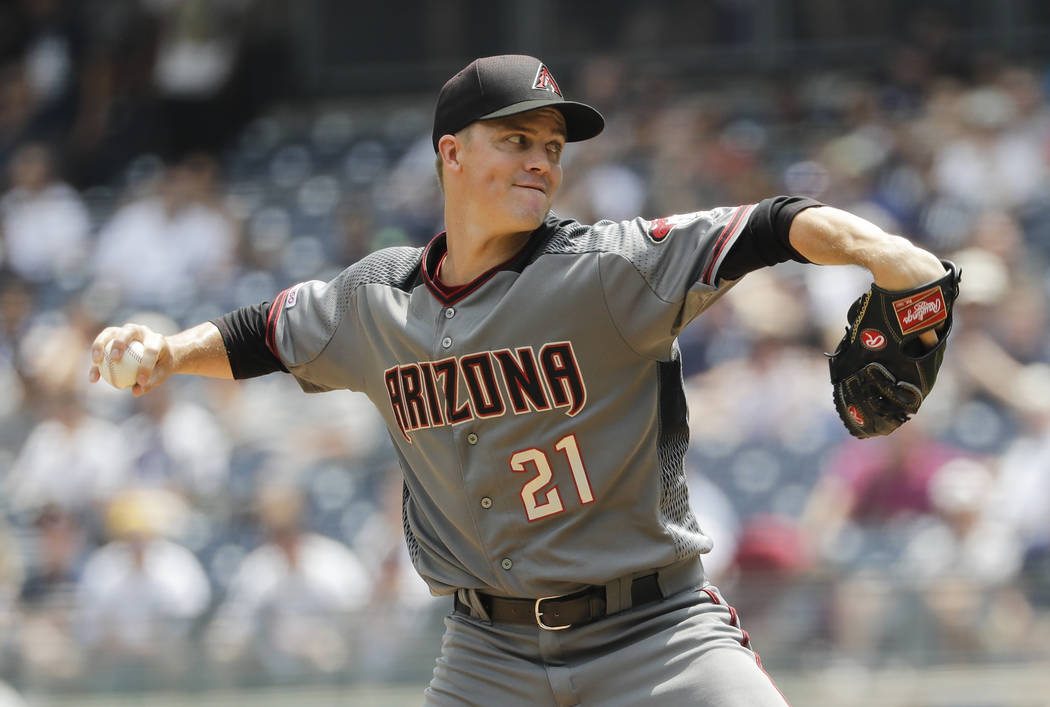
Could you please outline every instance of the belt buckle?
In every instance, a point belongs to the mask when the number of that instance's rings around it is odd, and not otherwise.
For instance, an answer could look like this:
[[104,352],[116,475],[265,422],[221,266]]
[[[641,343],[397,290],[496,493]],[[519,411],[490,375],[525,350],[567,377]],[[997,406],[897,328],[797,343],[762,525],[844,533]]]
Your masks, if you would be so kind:
[[536,599],[534,606],[534,612],[537,624],[542,629],[552,631],[557,631],[567,629],[571,627],[571,624],[567,624],[560,626],[550,626],[544,623],[542,618],[541,603],[547,600],[560,599],[563,595],[556,595]]

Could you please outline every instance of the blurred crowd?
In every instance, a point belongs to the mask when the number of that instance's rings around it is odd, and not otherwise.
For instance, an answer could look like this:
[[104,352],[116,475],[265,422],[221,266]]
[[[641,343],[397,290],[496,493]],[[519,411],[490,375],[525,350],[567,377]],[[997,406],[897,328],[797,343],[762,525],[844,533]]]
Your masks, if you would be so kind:
[[[237,59],[270,40],[265,25],[241,24],[251,0],[203,3],[156,0],[98,3],[97,26],[62,22],[64,2],[33,0],[5,6],[0,41],[0,532],[0,677],[23,687],[148,687],[181,684],[190,676],[213,685],[370,677],[427,676],[447,603],[431,599],[402,547],[400,477],[383,425],[367,400],[349,392],[306,397],[288,375],[233,382],[176,378],[142,399],[87,381],[89,343],[102,327],[135,320],[168,334],[241,305],[258,303],[299,280],[327,278],[376,247],[425,243],[443,227],[428,130],[433,96],[276,107],[249,118],[262,93]],[[888,439],[850,439],[833,410],[824,355],[841,337],[847,305],[869,285],[864,270],[785,264],[749,275],[681,336],[691,414],[691,502],[716,548],[705,561],[711,578],[735,601],[768,665],[820,660],[939,662],[1050,657],[1050,76],[1047,64],[1024,65],[983,55],[963,64],[932,46],[907,46],[870,71],[822,71],[802,76],[734,77],[698,86],[686,76],[643,75],[611,56],[592,59],[561,81],[607,116],[605,134],[567,150],[559,213],[584,221],[662,216],[754,201],[779,193],[804,194],[857,213],[960,264],[964,278],[949,349],[936,389],[917,417]],[[245,110],[218,124],[214,109],[240,97]]]

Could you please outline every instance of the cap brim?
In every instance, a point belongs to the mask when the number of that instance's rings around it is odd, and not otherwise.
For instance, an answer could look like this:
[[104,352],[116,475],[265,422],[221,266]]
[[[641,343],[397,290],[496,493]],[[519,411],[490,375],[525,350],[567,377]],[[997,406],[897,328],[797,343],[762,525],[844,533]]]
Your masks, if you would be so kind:
[[500,118],[518,114],[545,107],[555,108],[561,112],[566,122],[566,141],[571,142],[586,140],[594,137],[601,133],[604,128],[605,122],[603,116],[596,110],[590,106],[582,103],[571,101],[538,99],[520,102],[510,105],[488,114],[482,116],[477,120],[486,120]]

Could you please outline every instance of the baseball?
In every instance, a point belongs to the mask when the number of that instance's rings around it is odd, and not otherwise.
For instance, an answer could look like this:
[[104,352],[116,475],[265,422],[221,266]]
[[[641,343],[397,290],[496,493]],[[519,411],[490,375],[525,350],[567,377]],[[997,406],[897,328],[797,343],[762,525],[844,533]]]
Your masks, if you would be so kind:
[[113,344],[112,340],[105,345],[103,360],[98,364],[101,377],[116,388],[121,389],[131,388],[135,384],[139,366],[144,353],[144,347],[141,341],[131,341],[120,360],[113,360],[110,356]]

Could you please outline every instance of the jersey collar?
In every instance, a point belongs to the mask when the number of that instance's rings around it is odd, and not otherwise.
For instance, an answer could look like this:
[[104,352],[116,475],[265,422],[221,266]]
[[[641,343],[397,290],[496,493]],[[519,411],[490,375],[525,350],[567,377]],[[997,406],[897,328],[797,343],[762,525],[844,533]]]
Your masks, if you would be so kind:
[[427,287],[436,299],[446,306],[456,303],[478,289],[497,273],[506,270],[520,272],[532,258],[538,245],[551,230],[546,222],[532,233],[528,241],[514,256],[483,273],[473,280],[465,284],[453,287],[445,285],[438,277],[441,265],[447,255],[447,232],[440,233],[429,242],[424,251],[421,265],[422,277]]

